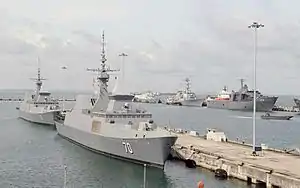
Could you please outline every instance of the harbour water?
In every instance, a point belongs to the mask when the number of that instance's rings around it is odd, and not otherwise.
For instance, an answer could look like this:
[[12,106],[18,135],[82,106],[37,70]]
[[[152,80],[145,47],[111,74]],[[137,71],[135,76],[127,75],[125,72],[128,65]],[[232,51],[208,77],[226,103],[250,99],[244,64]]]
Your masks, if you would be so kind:
[[[141,166],[99,155],[82,148],[59,137],[53,127],[34,124],[27,122],[17,118],[17,112],[16,108],[19,104],[15,102],[4,102],[0,104],[0,124],[1,128],[0,135],[0,170],[0,187],[63,187],[64,179],[64,165],[67,165],[67,187],[78,188],[84,187],[125,188],[140,188],[143,184],[143,167]],[[204,134],[207,127],[223,129],[230,139],[243,139],[247,142],[251,143],[252,139],[252,121],[250,112],[243,112],[201,108],[185,107],[148,104],[139,104],[153,113],[154,119],[157,123],[170,126],[196,130]],[[183,163],[179,162],[170,161],[166,163],[165,171],[151,168],[147,170],[147,182],[148,188],[167,188],[196,187],[198,180],[204,180],[206,188],[243,188],[254,187],[238,180],[232,179],[223,181],[215,179],[213,172],[202,169],[187,169]],[[271,121],[261,120],[258,116],[257,123],[257,141],[260,143],[265,143],[273,147],[282,148],[286,147],[291,148],[300,147],[300,117],[295,116],[291,121]]]
[[[244,141],[247,143],[252,143],[252,112],[233,111],[218,109],[200,108],[167,106],[159,107],[156,105],[147,105],[147,109],[151,110],[159,123],[168,124],[175,128],[181,128],[198,131],[202,135],[206,133],[206,128],[216,128],[225,132],[230,140],[235,140]],[[283,112],[272,112],[277,113],[292,114],[295,116],[289,121],[267,120],[260,119],[260,116],[265,113],[257,113],[256,122],[256,143],[259,144],[263,143],[268,145],[268,146],[282,149],[285,148],[300,148],[300,116],[295,113]]]

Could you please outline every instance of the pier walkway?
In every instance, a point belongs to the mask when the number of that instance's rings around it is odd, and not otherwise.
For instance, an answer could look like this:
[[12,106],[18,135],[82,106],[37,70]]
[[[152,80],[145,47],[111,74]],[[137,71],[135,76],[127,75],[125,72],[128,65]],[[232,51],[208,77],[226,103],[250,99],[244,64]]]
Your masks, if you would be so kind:
[[245,145],[226,142],[221,142],[206,140],[200,137],[191,136],[187,134],[178,134],[178,139],[174,148],[175,153],[177,153],[177,157],[182,157],[185,159],[191,159],[195,161],[198,166],[204,167],[213,170],[220,168],[226,170],[229,176],[241,179],[253,183],[264,183],[268,187],[280,187],[293,188],[300,187],[300,156],[267,150],[263,150],[258,156],[252,156],[252,147]]

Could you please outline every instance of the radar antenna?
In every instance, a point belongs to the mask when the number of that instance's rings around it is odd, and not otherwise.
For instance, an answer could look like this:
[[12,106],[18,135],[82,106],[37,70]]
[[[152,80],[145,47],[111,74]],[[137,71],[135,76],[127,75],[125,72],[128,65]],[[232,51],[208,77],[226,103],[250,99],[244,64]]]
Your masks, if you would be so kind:
[[[105,53],[105,45],[104,30],[102,33],[102,41],[101,58],[101,62],[100,67],[96,68],[87,68],[87,71],[93,72],[97,72],[97,80],[99,84],[100,88],[107,89],[107,84],[109,80],[109,72],[116,72],[120,70],[113,70],[108,67],[105,63],[107,61]],[[101,94],[101,91],[100,92]]]
[[36,83],[36,94],[38,95],[41,89],[42,85],[42,80],[46,80],[46,79],[41,77],[41,74],[40,61],[39,57],[37,57],[37,62],[38,66],[37,73],[37,77],[35,78],[31,78],[32,81],[33,79]]
[[245,88],[244,87],[244,83],[245,79],[241,78],[240,80],[239,78],[241,85],[241,89]]
[[189,93],[190,89],[190,84],[191,86],[190,79],[188,78],[185,79],[186,85],[186,89]]

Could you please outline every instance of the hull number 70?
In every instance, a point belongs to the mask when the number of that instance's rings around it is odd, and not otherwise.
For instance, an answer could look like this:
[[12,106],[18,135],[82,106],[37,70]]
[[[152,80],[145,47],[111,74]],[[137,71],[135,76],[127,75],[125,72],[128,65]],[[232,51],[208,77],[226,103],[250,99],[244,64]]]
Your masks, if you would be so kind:
[[124,146],[125,150],[126,153],[130,153],[133,154],[133,151],[131,146],[130,143],[126,142],[122,142],[123,146]]

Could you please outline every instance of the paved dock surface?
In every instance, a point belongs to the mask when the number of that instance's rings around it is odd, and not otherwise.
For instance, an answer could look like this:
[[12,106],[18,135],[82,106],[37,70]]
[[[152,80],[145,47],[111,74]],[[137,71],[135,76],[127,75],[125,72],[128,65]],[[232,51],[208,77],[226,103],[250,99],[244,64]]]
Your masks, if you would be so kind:
[[281,153],[270,151],[263,151],[262,156],[251,156],[252,148],[250,147],[236,144],[220,142],[212,141],[201,138],[183,134],[179,134],[178,139],[176,143],[183,146],[192,146],[197,149],[220,156],[225,159],[242,162],[250,164],[259,166],[267,169],[271,169],[275,172],[296,178],[300,178],[300,157],[294,155]]

